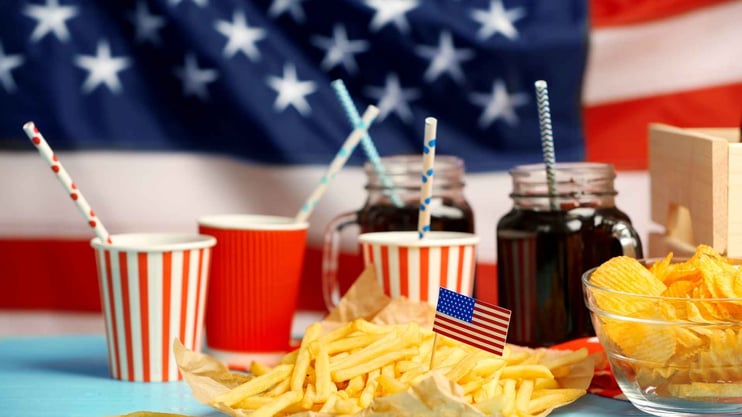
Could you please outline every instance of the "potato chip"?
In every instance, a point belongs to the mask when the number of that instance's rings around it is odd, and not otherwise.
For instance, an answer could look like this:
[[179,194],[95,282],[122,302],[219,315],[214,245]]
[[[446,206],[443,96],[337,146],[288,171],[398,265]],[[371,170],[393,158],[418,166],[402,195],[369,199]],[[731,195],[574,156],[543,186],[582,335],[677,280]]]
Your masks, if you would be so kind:
[[633,258],[625,256],[617,256],[607,261],[597,268],[590,276],[590,281],[598,286],[609,289],[633,294],[654,295],[660,295],[667,289],[666,285],[656,277],[644,266],[640,262]]
[[649,271],[654,275],[663,282],[667,284],[666,279],[670,271],[670,267],[673,256],[673,254],[671,251],[663,260],[656,262],[650,266]]
[[682,280],[678,280],[670,284],[667,288],[661,295],[664,297],[673,297],[680,298],[689,297],[694,288],[699,284],[693,281]]
[[631,357],[654,364],[664,364],[675,354],[677,343],[676,339],[670,329],[654,325],[636,323],[633,327],[633,331],[641,342],[625,353]]

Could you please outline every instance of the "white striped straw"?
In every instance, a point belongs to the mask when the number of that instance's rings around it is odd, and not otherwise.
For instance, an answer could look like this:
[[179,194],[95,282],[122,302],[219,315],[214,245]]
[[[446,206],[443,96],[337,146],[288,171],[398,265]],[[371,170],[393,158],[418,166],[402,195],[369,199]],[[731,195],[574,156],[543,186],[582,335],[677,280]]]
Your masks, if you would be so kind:
[[426,117],[425,122],[423,158],[423,163],[422,180],[420,196],[420,208],[418,222],[419,239],[423,239],[430,230],[431,216],[431,209],[430,205],[433,193],[434,163],[436,144],[437,119],[430,117]]
[[360,141],[362,136],[367,130],[379,112],[378,108],[370,104],[364,113],[360,123],[356,124],[355,128],[349,135],[338,152],[317,186],[307,199],[295,217],[297,223],[305,222],[310,215],[325,192],[329,183],[334,179],[336,175],[344,165]]
[[557,191],[555,169],[555,152],[548,94],[547,83],[543,80],[537,80],[535,84],[537,99],[543,158],[545,163],[547,178],[547,183],[551,209],[555,211],[559,208],[556,201]]
[[[385,169],[380,159],[380,157],[368,132],[362,136],[361,145],[386,191],[386,193],[392,202],[397,207],[402,207],[403,203],[394,188],[394,184],[386,173]],[[331,84],[348,118],[353,126],[357,125],[361,120],[360,114],[355,106],[349,93],[344,83],[340,78],[331,82]]]
[[93,228],[96,235],[103,243],[111,244],[111,239],[104,225],[96,215],[79,189],[73,181],[38,129],[33,122],[28,122],[22,127],[26,134],[36,147],[41,156],[45,159],[60,182],[76,205],[83,216],[88,222],[89,226]]

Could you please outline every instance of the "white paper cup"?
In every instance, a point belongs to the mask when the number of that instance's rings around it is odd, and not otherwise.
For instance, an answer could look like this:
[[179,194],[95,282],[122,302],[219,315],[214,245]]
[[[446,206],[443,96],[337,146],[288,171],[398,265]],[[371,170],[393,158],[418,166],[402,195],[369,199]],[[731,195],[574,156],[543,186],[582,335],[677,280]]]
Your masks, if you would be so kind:
[[175,381],[181,379],[172,351],[173,339],[179,339],[185,347],[194,351],[200,351],[203,328],[204,310],[212,247],[216,244],[216,239],[210,236],[190,234],[120,234],[111,236],[113,245],[103,244],[98,237],[90,241],[96,253],[101,301],[105,320],[110,374],[114,379],[143,382]]
[[376,275],[386,294],[393,298],[405,297],[413,301],[428,302],[431,306],[436,306],[440,286],[468,296],[472,296],[476,261],[476,247],[479,242],[479,237],[471,233],[437,231],[427,232],[425,239],[420,239],[417,230],[408,232],[378,232],[361,234],[359,237],[365,265],[374,265]]

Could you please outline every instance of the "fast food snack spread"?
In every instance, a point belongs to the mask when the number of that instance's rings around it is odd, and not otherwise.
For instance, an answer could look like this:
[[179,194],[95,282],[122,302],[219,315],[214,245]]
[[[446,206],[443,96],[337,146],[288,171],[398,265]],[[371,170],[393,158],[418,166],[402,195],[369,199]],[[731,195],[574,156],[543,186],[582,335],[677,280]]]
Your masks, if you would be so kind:
[[[314,323],[308,327],[298,349],[286,355],[276,366],[269,367],[255,361],[246,380],[222,391],[207,401],[215,407],[234,416],[266,417],[310,411],[340,415],[351,415],[361,412],[372,414],[376,411],[410,407],[409,401],[415,402],[419,415],[435,415],[444,407],[458,407],[457,415],[484,415],[525,416],[546,415],[554,408],[568,404],[586,393],[584,384],[573,384],[569,375],[578,365],[591,371],[593,366],[586,349],[567,351],[534,350],[507,345],[502,358],[434,333],[414,323],[400,324],[376,324],[363,319],[357,319],[324,332],[321,323]],[[442,394],[433,388],[450,385],[452,395],[438,398]]]
[[617,381],[630,401],[645,411],[689,415],[713,412],[717,415],[742,413],[742,269],[709,246],[700,245],[693,256],[685,260],[674,260],[672,253],[648,266],[632,258],[616,257],[587,273],[583,279],[587,304],[592,311],[596,331],[607,353]]

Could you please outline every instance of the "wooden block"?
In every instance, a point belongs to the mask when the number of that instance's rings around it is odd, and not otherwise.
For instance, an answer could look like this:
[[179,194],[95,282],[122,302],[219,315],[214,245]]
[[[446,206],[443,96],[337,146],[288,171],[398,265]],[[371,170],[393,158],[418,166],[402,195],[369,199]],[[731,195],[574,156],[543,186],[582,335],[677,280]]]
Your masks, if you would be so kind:
[[660,233],[649,233],[649,248],[647,258],[664,258],[668,253],[672,252],[674,258],[687,258],[691,256],[695,253],[695,246],[691,244],[672,238]]
[[672,247],[684,251],[703,242],[730,256],[742,256],[742,173],[742,149],[738,129],[726,128],[704,128],[684,129],[661,124],[651,124],[649,131],[649,162],[652,220],[666,228],[664,235],[650,237],[650,256],[664,256],[652,247],[653,243],[666,252]]

